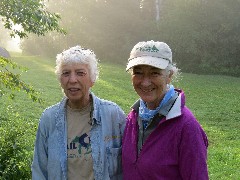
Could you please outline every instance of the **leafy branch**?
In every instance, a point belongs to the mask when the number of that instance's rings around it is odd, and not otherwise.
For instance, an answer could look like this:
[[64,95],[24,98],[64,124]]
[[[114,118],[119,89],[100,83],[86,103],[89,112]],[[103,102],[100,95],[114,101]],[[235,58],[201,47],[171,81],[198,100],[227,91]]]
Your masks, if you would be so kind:
[[[27,32],[29,33],[33,33],[38,35],[42,35],[44,36],[47,32],[52,31],[56,31],[61,33],[66,34],[65,30],[59,27],[58,21],[61,19],[59,14],[55,13],[52,13],[46,10],[46,7],[43,0],[30,0],[32,1],[26,0],[1,0],[0,3],[0,16],[2,16],[2,20],[5,28],[11,30],[10,37],[14,37],[17,35],[21,38],[27,37]],[[19,29],[13,28],[17,25],[19,25],[22,27]]]
[[[40,98],[40,94],[38,91],[34,90],[33,86],[24,82],[24,81],[20,79],[21,75],[22,74],[12,72],[14,69],[18,69],[22,72],[26,71],[27,69],[10,60],[3,57],[0,57],[0,97],[6,94],[9,94],[9,96],[12,100],[15,96],[14,92],[19,91],[23,91],[35,102],[43,103],[42,102],[44,101]],[[10,67],[13,70],[11,71],[9,70]],[[7,90],[11,90],[10,92]]]

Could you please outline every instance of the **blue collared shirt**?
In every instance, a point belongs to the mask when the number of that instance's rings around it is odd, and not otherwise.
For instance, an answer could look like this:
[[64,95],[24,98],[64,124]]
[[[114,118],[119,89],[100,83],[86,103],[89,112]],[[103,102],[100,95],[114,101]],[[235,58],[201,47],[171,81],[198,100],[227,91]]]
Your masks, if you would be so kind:
[[[90,134],[92,152],[94,176],[95,180],[121,179],[122,177],[121,159],[122,137],[125,126],[125,115],[121,108],[113,102],[101,99],[97,97],[92,93],[91,93],[93,101],[92,127]],[[67,134],[66,107],[67,98],[65,97],[61,102],[46,109],[41,116],[37,133],[34,152],[34,157],[32,165],[32,180],[43,180],[47,179],[54,180],[67,180]]]

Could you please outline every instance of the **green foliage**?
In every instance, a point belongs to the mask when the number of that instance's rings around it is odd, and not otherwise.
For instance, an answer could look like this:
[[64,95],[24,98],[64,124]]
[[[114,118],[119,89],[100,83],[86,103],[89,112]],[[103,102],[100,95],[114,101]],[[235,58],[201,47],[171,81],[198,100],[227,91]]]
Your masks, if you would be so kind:
[[[36,91],[31,85],[27,84],[19,78],[22,76],[18,73],[14,73],[13,70],[17,68],[22,72],[26,71],[26,69],[18,65],[14,62],[9,59],[8,59],[1,57],[0,58],[0,97],[6,94],[8,94],[11,99],[13,99],[15,96],[14,92],[18,91],[22,91],[21,90],[28,94],[31,99],[40,103],[42,102],[42,100],[39,96],[39,92]],[[8,69],[11,68],[11,71]]]
[[0,157],[0,179],[4,180],[15,179],[23,180],[27,179],[31,179],[31,172],[30,165],[32,161],[33,151],[33,140],[35,136],[37,123],[32,120],[26,119],[22,117],[12,109],[13,107],[8,106],[5,111],[0,113],[0,135],[1,133],[0,142],[0,152],[1,150]]
[[[65,33],[65,31],[59,27],[58,21],[60,18],[59,14],[51,13],[47,10],[44,1],[40,0],[32,0],[28,1],[24,0],[0,0],[0,15],[4,24],[5,28],[12,31],[10,35],[11,37],[17,35],[21,38],[27,37],[26,33],[33,33],[39,35],[45,35],[47,32],[55,30],[58,32]],[[23,68],[19,67],[17,64],[10,60],[2,57],[0,57],[0,97],[5,94],[10,90],[15,91],[23,91],[27,93],[33,101],[41,102],[41,100],[38,96],[38,92],[35,91],[32,86],[27,84],[20,79],[20,74],[15,74],[12,70],[17,68],[23,70]],[[21,25],[21,29],[15,29],[14,25]],[[14,98],[14,93],[10,92],[9,95],[12,98]],[[11,71],[8,69],[11,68]]]
[[[37,124],[22,117],[15,111],[11,110],[10,106],[6,106],[6,100],[1,104],[0,123],[0,135],[1,133],[0,142],[1,146],[0,147],[1,154],[0,155],[0,175],[1,179],[30,179],[30,166],[32,155],[33,134],[35,135],[36,125]],[[46,8],[43,0],[0,0],[0,16],[5,28],[11,31],[10,36],[14,38],[17,34],[21,38],[27,37],[27,33],[33,33],[39,35],[45,35],[47,32],[55,30],[61,33],[65,33],[65,31],[59,27],[58,21],[61,17],[57,14],[48,12]],[[9,59],[0,57],[0,102],[4,99],[3,95],[8,94],[13,99],[16,92],[22,91],[28,94],[31,99],[40,103],[42,103],[42,99],[39,97],[39,93],[33,89],[33,87],[20,79],[21,74],[16,73],[16,68],[22,72],[25,70]],[[15,28],[16,25],[21,25],[20,29]],[[24,106],[22,102],[20,106]]]
[[[18,35],[21,39],[27,36],[26,32],[35,34],[39,35],[43,35],[47,32],[55,30],[62,33],[66,32],[58,26],[58,21],[61,17],[57,14],[48,12],[45,7],[44,1],[40,0],[35,1],[35,0],[28,1],[24,0],[18,1],[20,0],[2,0],[0,3],[0,16],[2,16],[2,20],[6,29],[12,30],[11,36]],[[35,91],[32,86],[27,84],[20,79],[20,74],[16,74],[12,71],[9,70],[9,66],[12,70],[17,68],[23,70],[23,68],[19,67],[17,64],[10,60],[2,57],[0,57],[0,97],[5,94],[10,90],[15,91],[23,91],[27,93],[33,101],[41,102],[41,99],[39,97],[38,92]],[[19,29],[14,29],[13,25],[21,25],[22,29],[18,30]],[[14,93],[10,92],[9,95],[12,98],[14,98]]]
[[[45,33],[51,31],[55,30],[58,32],[65,33],[65,31],[59,27],[58,22],[60,18],[59,14],[53,13],[50,12],[46,10],[46,8],[45,4],[43,0],[1,0],[0,3],[0,16],[2,16],[2,20],[5,28],[11,30],[10,36],[14,38],[16,34],[17,35],[21,38],[27,37],[27,33],[25,32],[32,33],[39,35],[45,35]],[[22,30],[17,29],[13,27],[16,25],[21,25]]]
[[[20,80],[21,74],[15,73],[16,69],[20,70],[23,73],[26,69],[20,66],[16,63],[9,59],[4,58],[0,56],[0,101],[4,101],[4,103],[1,103],[0,122],[0,135],[1,133],[0,142],[0,152],[1,150],[0,159],[0,175],[1,179],[30,179],[30,169],[29,165],[31,161],[32,157],[32,144],[36,129],[36,123],[32,120],[27,120],[19,115],[17,112],[19,108],[13,109],[14,108],[6,103],[11,99],[4,99],[3,95],[7,95],[13,100],[15,96],[15,93],[21,91],[26,93],[33,101],[37,101],[42,104],[42,100],[39,96],[39,93],[30,85],[25,83],[24,81]],[[10,72],[9,67],[11,70]],[[13,102],[9,103],[12,104]],[[23,105],[23,103],[20,104]]]

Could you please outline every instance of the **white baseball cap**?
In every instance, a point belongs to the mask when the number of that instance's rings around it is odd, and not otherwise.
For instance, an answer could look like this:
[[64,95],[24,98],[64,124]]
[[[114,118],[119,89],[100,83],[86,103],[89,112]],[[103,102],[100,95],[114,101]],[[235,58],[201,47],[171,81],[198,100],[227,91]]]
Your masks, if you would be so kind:
[[129,57],[128,62],[126,70],[127,71],[131,68],[138,65],[147,65],[155,67],[161,69],[165,69],[168,65],[172,63],[172,52],[168,45],[166,43],[157,41],[156,42],[152,40],[151,41],[141,42],[137,43],[133,48],[130,54],[130,59]]

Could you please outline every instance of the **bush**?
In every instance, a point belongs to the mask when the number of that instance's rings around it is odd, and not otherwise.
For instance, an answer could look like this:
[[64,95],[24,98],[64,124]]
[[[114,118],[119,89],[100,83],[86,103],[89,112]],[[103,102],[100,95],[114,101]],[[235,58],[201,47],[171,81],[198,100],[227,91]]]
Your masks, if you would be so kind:
[[26,119],[19,117],[18,113],[14,112],[10,106],[8,106],[4,115],[0,113],[0,135],[1,133],[0,142],[0,179],[31,179],[31,168],[30,168],[32,160],[36,127],[37,123],[34,123],[33,120]]

